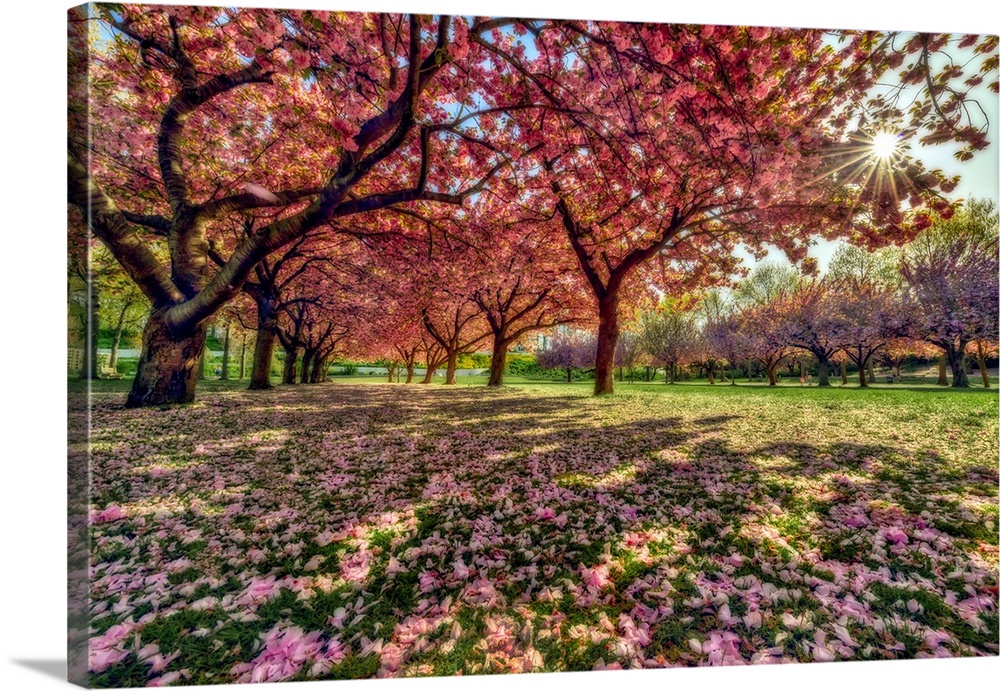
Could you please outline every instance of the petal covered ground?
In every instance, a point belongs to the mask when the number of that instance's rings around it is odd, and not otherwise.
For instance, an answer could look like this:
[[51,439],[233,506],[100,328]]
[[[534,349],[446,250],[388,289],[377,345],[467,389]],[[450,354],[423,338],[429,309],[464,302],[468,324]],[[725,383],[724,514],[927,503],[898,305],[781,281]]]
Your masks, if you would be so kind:
[[335,382],[263,392],[220,390],[202,393],[195,405],[161,410],[125,410],[120,392],[94,396],[92,452],[90,670],[96,686],[677,666],[997,654],[997,397],[988,393],[685,386],[592,399],[583,387],[552,385],[486,389]]

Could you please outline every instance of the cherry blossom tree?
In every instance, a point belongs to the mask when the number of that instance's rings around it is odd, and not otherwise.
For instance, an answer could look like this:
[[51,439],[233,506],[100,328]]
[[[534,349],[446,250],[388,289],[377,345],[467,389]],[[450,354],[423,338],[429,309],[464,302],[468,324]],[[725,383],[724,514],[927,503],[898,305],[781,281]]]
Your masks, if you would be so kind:
[[572,383],[572,375],[574,370],[593,366],[595,355],[596,342],[592,335],[581,332],[564,331],[557,334],[550,339],[545,348],[539,350],[536,354],[537,364],[546,369],[561,369],[565,371],[567,383]]
[[973,202],[950,219],[940,219],[906,249],[901,271],[908,285],[911,309],[916,313],[911,333],[942,349],[953,374],[952,387],[969,387],[966,369],[966,349],[969,343],[981,339],[995,339],[998,327],[998,275],[998,216],[993,202]]
[[871,281],[847,280],[842,284],[837,303],[837,319],[842,321],[842,337],[843,351],[858,368],[859,384],[863,389],[868,386],[868,372],[874,356],[896,338],[906,334],[909,328],[907,311],[897,290]]
[[[477,201],[505,171],[521,170],[518,185],[535,185],[546,194],[540,215],[559,224],[597,305],[598,329],[595,393],[610,393],[622,290],[654,284],[670,294],[722,280],[735,270],[737,244],[759,253],[770,243],[801,262],[810,236],[847,237],[871,245],[904,241],[927,223],[926,205],[944,213],[948,204],[934,195],[955,186],[902,151],[891,157],[875,156],[870,142],[877,128],[905,131],[907,142],[959,141],[965,158],[986,146],[986,126],[964,100],[969,89],[994,79],[996,38],[727,27],[219,8],[107,5],[72,13],[68,197],[153,306],[129,406],[191,401],[207,320],[237,295],[263,259],[315,231],[337,234],[349,223],[384,230],[394,212],[418,212],[433,222]],[[886,75],[929,93],[908,108],[879,82]],[[223,230],[247,215],[257,220],[253,232],[230,237]],[[956,44],[974,56],[961,64],[941,64]]]
[[[490,106],[503,91],[494,84],[503,73],[470,38],[489,33],[505,22],[456,18],[254,9],[96,5],[71,15],[71,124],[68,154],[69,201],[86,212],[92,234],[105,243],[155,308],[145,328],[143,353],[127,406],[192,401],[206,320],[233,297],[264,257],[333,221],[421,199],[454,206],[479,190],[507,159],[443,103]],[[230,246],[214,247],[223,264],[217,268],[209,257],[216,226],[233,216],[265,210],[268,220]],[[107,40],[89,41],[98,31],[110,36]]]
[[641,335],[635,331],[626,330],[620,333],[615,352],[615,366],[619,368],[619,381],[623,380],[622,370],[627,369],[630,383],[634,382],[634,371],[645,354],[643,348]]
[[778,331],[780,339],[792,346],[810,352],[817,360],[819,386],[830,387],[829,374],[831,357],[844,346],[848,325],[838,304],[842,296],[835,281],[828,279],[818,279],[804,282],[778,300],[774,306],[778,313]]
[[640,332],[643,350],[648,353],[653,363],[665,367],[664,381],[668,384],[674,383],[678,365],[695,353],[697,331],[693,315],[688,311],[684,310],[674,301],[670,301],[660,309],[645,313],[640,320]]
[[[949,37],[906,40],[897,46],[897,35],[850,34],[842,51],[829,51],[820,32],[728,27],[656,26],[566,21],[527,23],[539,57],[517,60],[510,46],[492,45],[487,48],[516,65],[526,84],[539,92],[555,111],[522,115],[524,128],[536,131],[546,147],[541,155],[553,195],[553,205],[597,302],[599,321],[595,393],[611,393],[620,290],[628,278],[652,262],[665,287],[688,289],[728,274],[734,268],[733,250],[738,242],[762,253],[765,242],[777,245],[796,261],[803,259],[808,237],[817,234],[863,238],[873,244],[904,240],[919,229],[918,214],[903,213],[904,198],[913,209],[928,201],[935,187],[953,188],[909,157],[894,162],[899,176],[864,146],[866,134],[848,131],[852,119],[862,114],[899,117],[898,109],[887,107],[884,96],[868,97],[880,76],[917,52],[922,58],[906,75],[932,76],[928,56],[948,45]],[[928,142],[940,139],[942,127],[974,149],[982,148],[982,128],[962,129],[952,121],[946,128],[928,114],[911,110],[908,125]],[[567,54],[581,69],[569,78],[563,76]],[[983,57],[981,69],[989,75],[993,63]]]

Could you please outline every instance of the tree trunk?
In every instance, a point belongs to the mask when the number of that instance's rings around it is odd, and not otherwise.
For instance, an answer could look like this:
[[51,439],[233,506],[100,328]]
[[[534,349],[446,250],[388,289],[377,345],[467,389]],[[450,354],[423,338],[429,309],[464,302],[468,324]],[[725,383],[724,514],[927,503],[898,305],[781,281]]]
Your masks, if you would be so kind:
[[242,382],[246,375],[246,342],[247,336],[245,330],[241,336],[240,366],[239,373],[239,378]]
[[595,378],[594,395],[614,394],[614,381],[613,374],[614,358],[619,334],[618,315],[618,291],[610,289],[599,302],[599,324],[595,365]]
[[776,386],[777,382],[776,375],[776,371],[779,363],[775,363],[774,365],[768,366],[765,367],[768,378],[769,386]]
[[257,299],[257,306],[258,321],[249,390],[263,390],[272,388],[270,377],[271,366],[276,338],[277,323],[274,304],[270,300],[264,299]]
[[285,360],[283,369],[282,384],[295,384],[296,379],[296,375],[298,355],[298,348],[285,349]]
[[982,341],[977,341],[977,362],[982,379],[984,388],[990,388],[990,382],[985,359],[985,353]]
[[116,370],[120,344],[126,314],[132,303],[127,301],[119,313],[112,340],[111,351],[108,363],[108,368],[112,370]]
[[99,291],[97,283],[92,274],[87,282],[88,289],[87,313],[84,319],[87,329],[84,344],[84,357],[80,373],[81,379],[99,379],[98,352],[99,316],[100,309],[99,302]]
[[866,373],[867,367],[867,362],[861,361],[857,363],[858,365],[859,386],[862,388],[867,388],[868,384]]
[[830,387],[829,372],[829,359],[824,355],[817,354],[818,366],[818,385],[821,387]]
[[953,374],[952,388],[968,388],[970,384],[968,376],[966,372],[966,357],[964,343],[960,348],[950,347],[947,351],[947,358]]
[[868,373],[868,379],[870,383],[875,383],[874,358],[870,357],[868,361],[867,367]]
[[204,342],[199,357],[197,377],[198,380],[205,380],[206,378],[205,370],[206,364],[206,352],[207,348]]
[[948,381],[946,372],[947,362],[946,356],[943,352],[938,359],[938,378],[937,385],[948,387]]
[[388,383],[394,383],[394,377],[396,372],[397,366],[391,362],[386,368],[388,372]]
[[301,384],[309,383],[310,370],[315,353],[307,348],[303,354],[301,365],[301,370],[299,374],[299,380]]
[[313,358],[312,370],[309,378],[309,382],[315,384],[325,381],[326,361],[322,358],[318,356]]
[[447,362],[446,377],[445,385],[454,385],[456,382],[456,376],[458,352],[455,351],[449,354]]
[[566,372],[567,376],[567,383],[572,383],[572,369],[574,368],[568,367],[564,368]]
[[846,360],[840,363],[840,367],[841,385],[846,385],[848,382],[848,378],[846,366],[847,364]]
[[263,390],[273,388],[270,379],[271,367],[276,338],[273,321],[268,321],[257,328],[250,384],[248,388],[252,390]]
[[407,374],[405,383],[408,384],[412,383],[414,376],[414,363],[409,361],[406,365],[406,370]]
[[503,385],[503,380],[507,359],[508,344],[501,335],[495,333],[491,359],[489,379],[487,385],[489,387],[498,387]]
[[225,331],[223,349],[221,380],[229,380],[230,341],[230,326],[227,324]]
[[428,361],[424,377],[420,383],[425,384],[429,384],[432,382],[434,373],[439,366],[439,364],[433,364]]
[[194,401],[199,366],[204,348],[207,327],[203,323],[190,332],[180,335],[170,333],[163,323],[164,310],[158,310],[151,315],[143,331],[142,349],[135,378],[125,406],[130,408],[171,404],[188,403]]
[[710,385],[714,385],[716,383],[714,373],[714,363],[709,363],[707,367],[708,376],[708,380]]

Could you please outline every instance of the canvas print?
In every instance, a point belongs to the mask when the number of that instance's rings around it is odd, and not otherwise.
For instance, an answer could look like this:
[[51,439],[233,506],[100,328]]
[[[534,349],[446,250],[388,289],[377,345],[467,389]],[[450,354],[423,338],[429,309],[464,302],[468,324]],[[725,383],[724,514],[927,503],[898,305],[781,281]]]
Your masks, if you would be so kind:
[[68,11],[69,677],[84,687],[119,687],[987,656],[998,655],[998,287],[997,36],[476,16],[458,16],[96,3]]

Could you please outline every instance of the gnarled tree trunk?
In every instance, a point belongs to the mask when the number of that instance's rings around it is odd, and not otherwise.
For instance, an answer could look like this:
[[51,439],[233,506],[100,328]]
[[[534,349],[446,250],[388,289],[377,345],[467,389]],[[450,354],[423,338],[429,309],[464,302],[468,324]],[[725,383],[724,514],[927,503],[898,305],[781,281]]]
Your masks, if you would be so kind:
[[206,337],[206,325],[200,324],[190,331],[182,333],[172,333],[164,323],[165,309],[159,309],[151,315],[144,329],[142,349],[135,378],[126,403],[126,407],[139,407],[155,405],[188,403],[193,401]]

